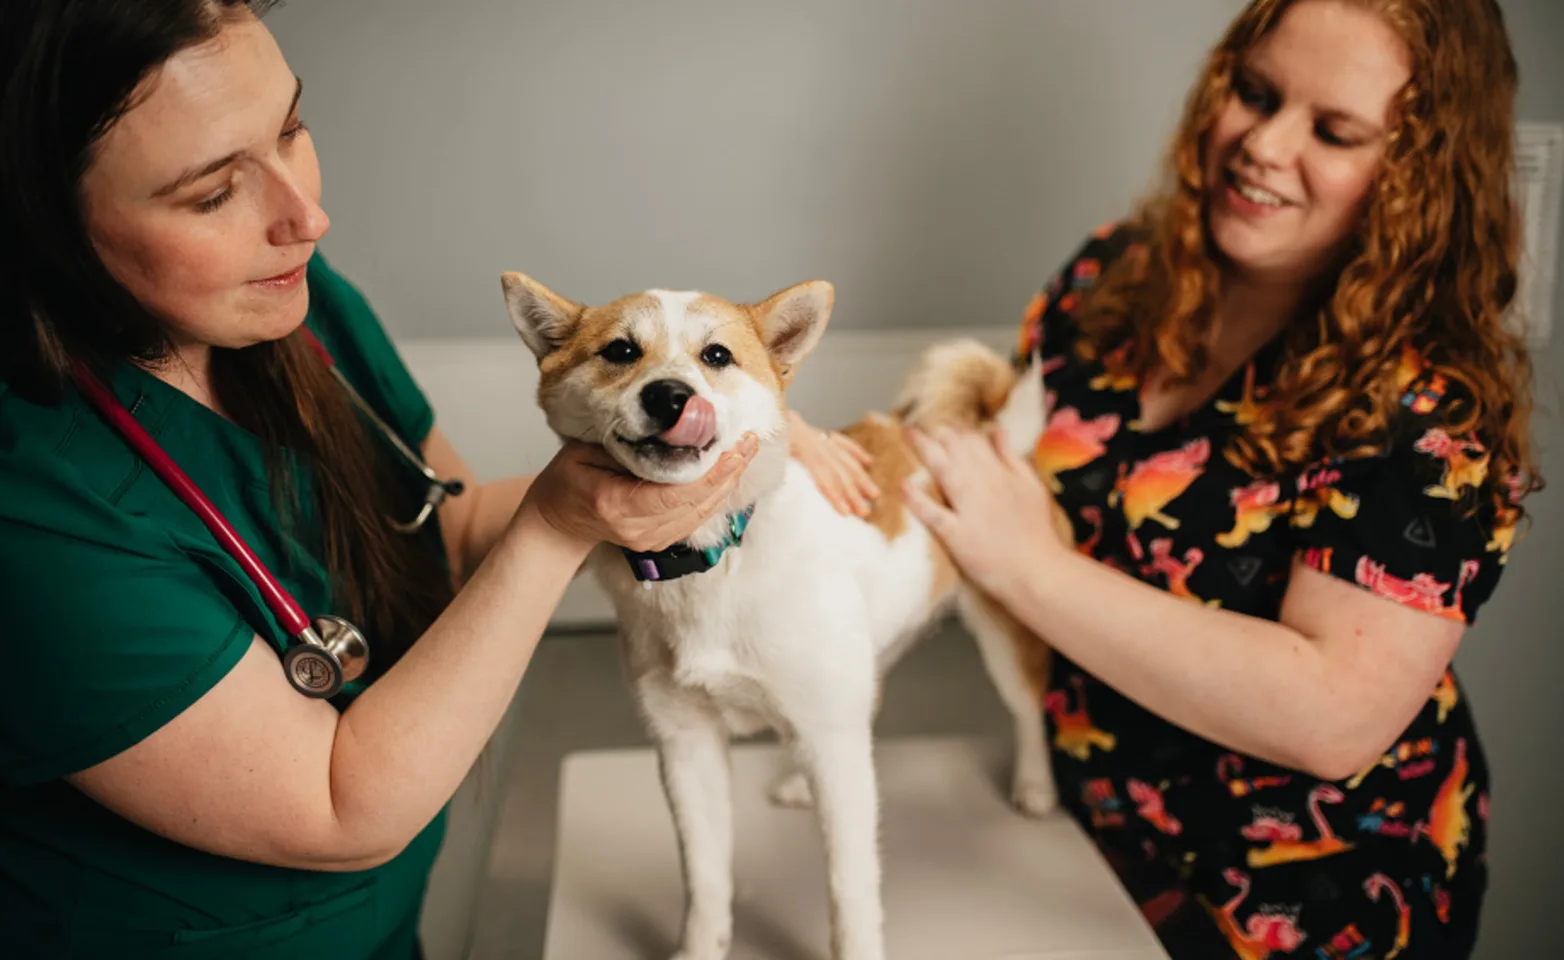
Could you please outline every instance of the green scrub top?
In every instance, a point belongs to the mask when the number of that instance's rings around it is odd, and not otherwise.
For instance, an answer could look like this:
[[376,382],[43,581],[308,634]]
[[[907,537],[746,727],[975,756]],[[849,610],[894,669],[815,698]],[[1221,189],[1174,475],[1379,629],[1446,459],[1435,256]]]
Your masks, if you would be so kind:
[[[253,585],[198,520],[75,392],[56,408],[29,404],[0,382],[0,778],[0,957],[87,958],[410,960],[418,954],[416,931],[425,884],[445,830],[443,810],[396,859],[376,869],[345,873],[284,869],[203,853],[148,832],[93,802],[63,779],[135,745],[201,697],[239,660],[256,633],[282,648],[287,639]],[[316,558],[280,536],[260,447],[252,434],[134,366],[124,364],[109,384],[124,405],[185,471],[311,616],[335,610],[327,573]],[[418,450],[434,424],[432,411],[363,296],[317,255],[308,266],[309,323],[357,389],[404,440]],[[431,522],[424,533],[439,550],[438,528]]]

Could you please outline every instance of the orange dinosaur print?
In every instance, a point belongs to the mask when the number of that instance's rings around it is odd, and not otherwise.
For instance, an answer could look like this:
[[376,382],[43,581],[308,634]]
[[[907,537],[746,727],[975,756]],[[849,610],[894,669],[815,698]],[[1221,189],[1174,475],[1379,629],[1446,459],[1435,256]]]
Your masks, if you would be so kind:
[[1307,566],[1324,573],[1330,573],[1332,569],[1333,547],[1309,547],[1302,551],[1301,560]]
[[1448,379],[1444,374],[1431,373],[1426,380],[1415,388],[1404,393],[1402,403],[1415,414],[1426,415],[1434,412],[1448,391]]
[[1342,493],[1335,485],[1343,478],[1340,470],[1333,467],[1326,467],[1300,474],[1297,482],[1298,497],[1294,505],[1292,521],[1294,526],[1307,528],[1312,526],[1320,510],[1328,508],[1343,519],[1353,519],[1357,514],[1359,502],[1355,496]]
[[1502,565],[1507,563],[1508,556],[1514,544],[1517,530],[1518,511],[1516,507],[1524,494],[1525,481],[1523,475],[1518,471],[1514,471],[1500,482],[1505,491],[1510,506],[1498,512],[1492,536],[1486,546],[1487,552],[1496,552],[1500,554],[1498,562]]
[[1252,808],[1253,821],[1241,829],[1242,836],[1251,841],[1273,843],[1302,841],[1302,828],[1285,812],[1256,806]]
[[1238,754],[1229,753],[1221,756],[1216,763],[1216,774],[1218,781],[1224,784],[1235,798],[1249,795],[1261,789],[1284,786],[1292,780],[1291,775],[1255,777],[1246,779],[1236,776],[1242,773],[1244,762]]
[[1089,388],[1095,391],[1111,390],[1117,392],[1133,389],[1139,382],[1138,376],[1128,370],[1128,360],[1131,344],[1126,343],[1112,351],[1104,360],[1104,370],[1089,381]]
[[1465,489],[1479,487],[1486,480],[1489,457],[1482,445],[1472,440],[1453,438],[1440,427],[1429,428],[1413,446],[1416,451],[1431,455],[1445,462],[1445,473],[1440,483],[1426,487],[1424,493],[1431,497],[1455,500],[1460,498]]
[[1293,952],[1306,937],[1296,924],[1297,911],[1263,907],[1249,916],[1244,926],[1240,927],[1234,914],[1249,894],[1251,881],[1248,875],[1234,868],[1228,868],[1223,873],[1224,881],[1238,889],[1238,893],[1220,907],[1213,907],[1202,895],[1199,899],[1231,946],[1237,960],[1267,960],[1276,952]]
[[1427,364],[1417,349],[1409,343],[1403,343],[1397,366],[1396,375],[1397,389],[1404,392],[1410,388],[1426,368]]
[[1491,552],[1499,552],[1500,556],[1498,561],[1501,565],[1507,563],[1509,553],[1513,547],[1517,526],[1513,519],[1506,519],[1495,526],[1492,539],[1486,544],[1486,551]]
[[1371,772],[1380,768],[1395,770],[1400,780],[1408,780],[1427,775],[1435,769],[1434,757],[1438,751],[1437,743],[1432,738],[1422,738],[1414,740],[1404,740],[1397,743],[1392,749],[1366,768],[1353,776],[1346,784],[1348,790],[1356,790]]
[[1137,463],[1126,477],[1122,472],[1109,499],[1110,506],[1118,506],[1121,499],[1130,530],[1134,531],[1147,519],[1155,520],[1166,529],[1178,529],[1179,521],[1160,512],[1170,503],[1179,497],[1204,470],[1212,449],[1209,437],[1200,437],[1175,450],[1162,452]]
[[1120,420],[1117,414],[1107,414],[1083,422],[1077,409],[1067,406],[1049,416],[1046,428],[1035,447],[1033,457],[1035,469],[1051,490],[1057,494],[1062,489],[1056,478],[1057,473],[1086,465],[1106,453],[1106,442],[1119,430]]
[[1274,518],[1289,512],[1292,504],[1280,501],[1281,486],[1273,481],[1259,481],[1231,491],[1230,499],[1235,511],[1234,529],[1217,535],[1215,539],[1220,546],[1231,549],[1243,546],[1251,536],[1262,533],[1269,529]]
[[1139,815],[1163,833],[1172,836],[1178,836],[1182,831],[1182,823],[1165,810],[1163,791],[1166,785],[1159,789],[1132,777],[1126,784],[1131,800],[1136,804]]
[[1308,804],[1319,838],[1313,841],[1275,839],[1263,848],[1248,851],[1248,862],[1251,867],[1257,868],[1283,863],[1318,859],[1352,849],[1353,845],[1335,835],[1320,809],[1320,802],[1341,803],[1346,797],[1339,789],[1329,784],[1319,784],[1309,793]]
[[1345,494],[1333,487],[1322,487],[1298,498],[1294,505],[1293,518],[1294,525],[1301,528],[1311,527],[1322,509],[1327,508],[1343,519],[1353,519],[1357,514],[1359,502],[1355,495]]
[[1466,782],[1469,766],[1465,737],[1456,740],[1456,753],[1451,770],[1438,792],[1428,815],[1428,820],[1417,824],[1412,832],[1414,841],[1420,836],[1427,837],[1443,855],[1447,866],[1446,878],[1452,877],[1456,869],[1459,850],[1469,842],[1471,825],[1466,804],[1474,788]]
[[1385,567],[1362,555],[1358,561],[1354,573],[1356,581],[1379,595],[1417,609],[1459,622],[1466,621],[1461,605],[1461,590],[1477,575],[1479,563],[1473,559],[1463,562],[1451,601],[1448,605],[1443,602],[1443,595],[1451,589],[1451,584],[1440,582],[1428,573],[1419,573],[1409,580],[1402,579],[1386,572]]
[[1246,365],[1241,400],[1236,403],[1220,400],[1216,401],[1215,406],[1221,412],[1234,414],[1235,425],[1244,426],[1256,422],[1263,416],[1263,408],[1256,402],[1255,379],[1255,363],[1251,361]]
[[1391,950],[1381,960],[1392,960],[1406,948],[1410,939],[1411,910],[1397,884],[1389,877],[1382,873],[1376,873],[1367,878],[1364,884],[1365,891],[1372,901],[1378,902],[1381,892],[1388,892],[1394,902],[1398,915],[1397,930]]
[[1174,596],[1206,606],[1215,607],[1221,605],[1219,600],[1204,600],[1192,592],[1188,586],[1188,579],[1204,558],[1204,553],[1199,547],[1191,547],[1186,550],[1182,562],[1171,555],[1172,542],[1171,538],[1160,538],[1150,543],[1151,561],[1141,567],[1142,575],[1148,577],[1159,573],[1166,578],[1168,592]]
[[1030,357],[1043,342],[1042,318],[1050,301],[1050,297],[1047,291],[1037,291],[1024,310],[1017,347],[1018,355],[1022,357]]
[[1062,691],[1051,691],[1045,699],[1045,707],[1053,718],[1056,728],[1054,746],[1081,761],[1088,760],[1093,746],[1104,752],[1111,752],[1116,745],[1116,738],[1113,734],[1097,729],[1092,723],[1087,709],[1084,684],[1080,676],[1071,676],[1070,681],[1076,693],[1077,708],[1069,712],[1067,695]]
[[1444,723],[1450,712],[1459,701],[1459,694],[1452,671],[1446,670],[1436,687],[1431,697],[1436,703],[1438,708],[1437,719],[1438,723]]

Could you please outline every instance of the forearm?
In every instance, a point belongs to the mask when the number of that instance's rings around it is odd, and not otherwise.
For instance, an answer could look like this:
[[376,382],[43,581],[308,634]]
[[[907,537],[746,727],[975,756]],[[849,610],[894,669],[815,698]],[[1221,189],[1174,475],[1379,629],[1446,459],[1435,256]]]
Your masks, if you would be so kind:
[[560,536],[529,507],[522,507],[451,604],[404,657],[342,713],[331,754],[330,785],[333,813],[346,849],[391,856],[413,838],[455,792],[503,716],[549,618],[587,549]]
[[505,533],[536,476],[530,474],[506,478],[482,484],[473,490],[474,502],[460,541],[459,583],[476,570]]
[[1179,726],[1239,752],[1329,777],[1345,776],[1341,746],[1358,740],[1350,726],[1354,712],[1337,706],[1343,698],[1320,644],[1281,623],[1209,607],[1175,596],[1076,553],[1059,550],[998,596],[1017,618],[1071,660],[1145,708]]

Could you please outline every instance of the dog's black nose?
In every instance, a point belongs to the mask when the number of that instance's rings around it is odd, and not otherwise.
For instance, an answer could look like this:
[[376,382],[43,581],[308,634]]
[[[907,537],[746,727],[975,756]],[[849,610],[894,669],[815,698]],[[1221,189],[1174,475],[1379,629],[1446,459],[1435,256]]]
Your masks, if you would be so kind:
[[671,429],[678,423],[687,402],[695,393],[694,389],[685,383],[675,380],[660,380],[647,384],[641,391],[640,399],[643,409],[661,432]]

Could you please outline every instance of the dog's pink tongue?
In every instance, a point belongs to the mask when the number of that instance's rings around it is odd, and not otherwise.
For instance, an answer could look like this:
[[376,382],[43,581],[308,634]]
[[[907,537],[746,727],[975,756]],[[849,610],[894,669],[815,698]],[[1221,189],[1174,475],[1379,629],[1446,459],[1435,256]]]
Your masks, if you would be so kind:
[[703,397],[693,395],[686,402],[680,418],[674,427],[660,435],[660,439],[670,446],[700,448],[711,442],[716,432],[716,414],[713,405]]

